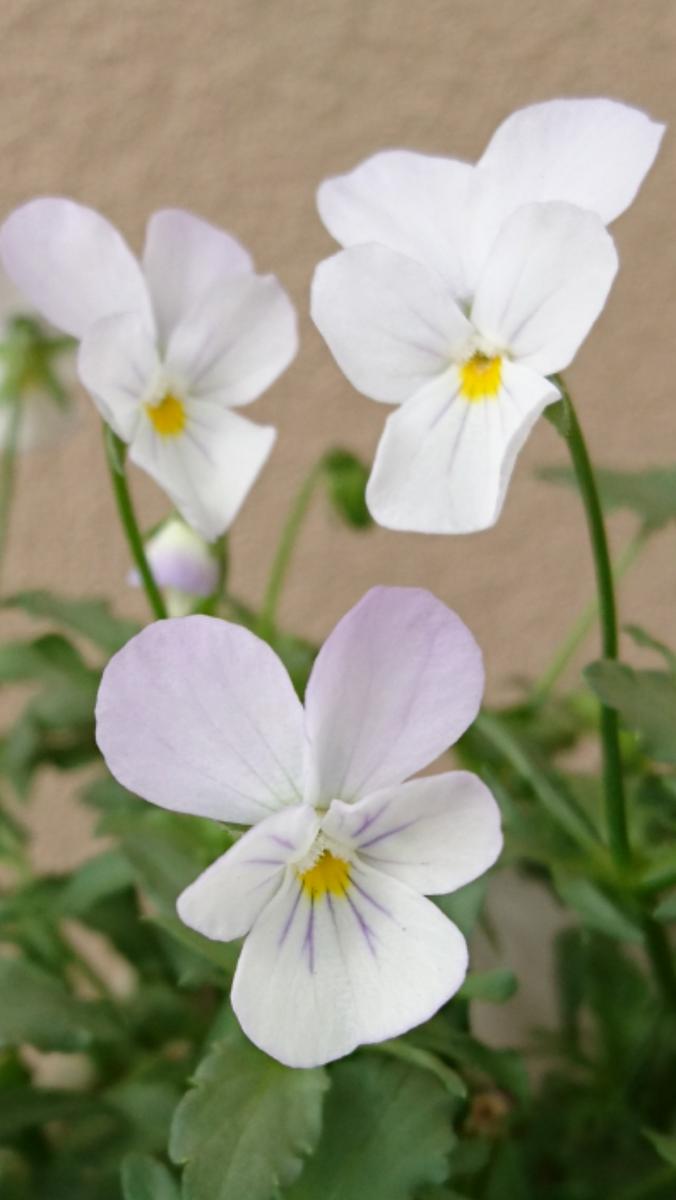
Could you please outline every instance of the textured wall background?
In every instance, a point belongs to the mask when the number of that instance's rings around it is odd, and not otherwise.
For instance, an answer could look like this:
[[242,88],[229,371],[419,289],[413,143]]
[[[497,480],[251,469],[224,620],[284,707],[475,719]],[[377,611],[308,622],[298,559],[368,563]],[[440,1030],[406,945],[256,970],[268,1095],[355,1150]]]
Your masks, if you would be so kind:
[[[250,410],[252,418],[278,425],[281,435],[271,462],[232,532],[233,585],[244,597],[258,599],[288,505],[305,472],[325,448],[339,442],[371,457],[383,422],[384,408],[354,394],[305,315],[313,265],[334,248],[315,214],[314,191],[322,177],[344,171],[378,148],[397,145],[474,160],[499,122],[515,107],[558,95],[608,95],[639,105],[661,120],[675,117],[676,6],[668,0],[416,0],[45,0],[4,0],[0,13],[0,213],[36,194],[65,194],[105,211],[140,249],[146,214],[167,204],[185,207],[227,228],[252,249],[260,269],[277,273],[301,313],[302,347],[297,362],[272,392]],[[491,694],[497,695],[511,677],[538,673],[592,590],[591,567],[577,498],[534,481],[536,465],[563,460],[554,431],[542,421],[518,462],[503,517],[494,530],[466,539],[402,536],[379,530],[363,540],[342,532],[318,503],[302,539],[282,611],[287,623],[310,636],[323,637],[345,610],[376,582],[426,585],[462,613],[485,649]],[[593,451],[606,465],[637,466],[672,459],[676,432],[676,240],[674,236],[676,150],[669,134],[637,205],[614,227],[623,266],[608,307],[568,375]],[[108,593],[127,611],[143,613],[143,600],[125,588],[127,557],[104,475],[98,418],[83,399],[85,418],[77,435],[57,449],[23,461],[5,582],[12,587],[45,585],[69,593]],[[649,553],[650,569],[623,589],[622,617],[673,637],[673,550],[669,534],[663,534]],[[84,845],[63,816],[64,785],[45,779],[36,809],[38,860],[45,866],[79,857]],[[165,500],[144,477],[135,486],[148,524],[165,510]],[[611,530],[619,546],[632,523],[620,517]]]

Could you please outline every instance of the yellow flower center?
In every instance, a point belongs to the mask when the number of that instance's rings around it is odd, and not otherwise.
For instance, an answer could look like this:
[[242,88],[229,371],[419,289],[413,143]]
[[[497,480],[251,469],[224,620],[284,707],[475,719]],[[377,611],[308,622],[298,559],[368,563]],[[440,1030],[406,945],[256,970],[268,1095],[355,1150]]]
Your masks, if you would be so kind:
[[470,402],[477,402],[482,400],[495,398],[500,390],[501,382],[502,361],[501,357],[490,357],[478,352],[460,366],[461,386],[461,395]]
[[183,402],[168,392],[157,405],[145,404],[146,411],[157,433],[162,437],[175,437],[182,433],[186,424],[186,414]]
[[328,893],[338,896],[345,895],[350,881],[349,864],[343,860],[335,857],[329,851],[325,850],[313,866],[304,872],[299,874],[303,889],[311,901],[321,899]]

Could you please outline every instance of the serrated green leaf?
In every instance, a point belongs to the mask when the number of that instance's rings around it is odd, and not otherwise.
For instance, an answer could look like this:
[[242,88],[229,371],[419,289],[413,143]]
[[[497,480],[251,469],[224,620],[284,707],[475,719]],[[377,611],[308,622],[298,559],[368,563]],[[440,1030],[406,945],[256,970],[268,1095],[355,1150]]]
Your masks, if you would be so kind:
[[657,761],[676,765],[676,684],[667,673],[655,671],[635,670],[625,664],[604,660],[589,665],[584,673],[589,685],[603,703],[617,711],[623,723],[638,736],[647,755]]
[[136,622],[114,616],[111,612],[107,600],[93,599],[80,600],[56,596],[44,589],[22,591],[2,601],[5,607],[19,609],[35,618],[48,619],[79,634],[98,647],[110,654],[117,653],[142,627]]
[[462,999],[483,1001],[489,1003],[502,1004],[511,998],[517,990],[518,982],[513,972],[506,969],[497,969],[486,972],[468,974],[457,995]]
[[366,504],[365,493],[370,469],[349,451],[338,449],[328,453],[323,460],[323,465],[329,496],[338,515],[352,528],[365,529],[371,526],[373,522]]
[[676,1166],[676,1136],[663,1134],[653,1131],[645,1129],[643,1132],[645,1137],[649,1140],[663,1160],[672,1166]]
[[0,959],[0,1044],[13,1045],[28,1043],[40,1049],[71,1051],[88,1047],[97,1041],[107,1041],[119,1034],[118,1028],[98,1005],[87,1003],[71,995],[61,982],[33,964],[17,959]]
[[277,1187],[290,1185],[301,1171],[303,1156],[312,1152],[319,1138],[323,1096],[329,1081],[324,1069],[291,1070],[265,1055],[236,1034],[218,1044],[196,1072],[195,1086],[179,1105],[172,1128],[170,1152],[173,1162],[186,1163],[183,1185],[184,1200],[271,1200]]
[[[644,524],[658,527],[676,518],[676,467],[670,466],[634,472],[624,472],[598,468],[595,473],[603,508],[608,512],[619,509],[628,509],[635,513]],[[538,473],[539,478],[551,483],[573,487],[577,486],[574,471],[567,467],[542,468]],[[545,415],[549,415],[556,406],[552,405],[545,410]]]
[[179,1187],[167,1167],[147,1155],[137,1154],[129,1154],[123,1160],[121,1172],[122,1187],[124,1200],[180,1200]]
[[323,1132],[317,1151],[307,1163],[298,1181],[289,1193],[289,1200],[383,1200],[409,1200],[422,1185],[443,1183],[448,1175],[448,1156],[454,1144],[452,1127],[453,1101],[439,1081],[418,1067],[364,1053],[351,1061],[340,1062],[331,1069],[331,1090],[326,1100]]
[[577,877],[557,878],[555,882],[556,889],[564,904],[578,913],[585,925],[618,940],[639,943],[643,942],[644,936],[640,926],[589,879]]

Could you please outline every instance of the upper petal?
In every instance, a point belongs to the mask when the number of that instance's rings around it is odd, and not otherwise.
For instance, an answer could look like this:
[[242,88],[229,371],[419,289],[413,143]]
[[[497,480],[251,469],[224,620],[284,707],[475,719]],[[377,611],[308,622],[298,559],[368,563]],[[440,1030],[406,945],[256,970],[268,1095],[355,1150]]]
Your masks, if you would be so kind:
[[149,331],[146,323],[139,314],[127,313],[107,317],[93,325],[84,336],[78,352],[78,371],[81,379],[105,420],[124,441],[130,442],[139,422],[142,401],[159,369],[159,358],[154,338]]
[[665,126],[654,122],[638,109],[607,99],[568,99],[550,101],[530,106],[511,115],[496,131],[479,163],[479,169],[491,170],[496,200],[505,214],[521,204],[537,201],[565,201],[593,211],[607,224],[621,214],[632,202],[658,151]]
[[110,662],[104,672],[97,704],[97,741],[111,771],[124,786],[160,807],[250,825],[286,805],[298,803],[301,798],[303,739],[302,710],[285,669],[269,647],[244,628],[207,616],[192,616],[153,623],[133,639]]
[[374,519],[386,528],[427,533],[450,534],[471,533],[491,526],[498,519],[516,454],[545,406],[560,397],[556,387],[546,379],[528,369],[503,359],[501,366],[502,387],[496,396],[471,403],[461,396],[459,371],[454,368],[425,388],[389,416],[377,450],[366,494],[367,504]]
[[228,941],[244,936],[282,885],[286,865],[307,853],[320,826],[314,809],[307,805],[295,805],[267,817],[247,832],[178,897],[177,912],[185,924],[213,940]]
[[464,299],[468,291],[464,258],[466,225],[471,209],[474,168],[462,162],[403,150],[389,150],[374,155],[347,174],[327,180],[320,185],[317,199],[320,216],[330,232],[343,247],[371,242],[378,243],[415,259],[442,276],[458,299]]
[[66,199],[42,198],[30,202],[11,213],[0,230],[0,247],[7,272],[33,306],[58,328],[80,339],[94,323],[112,314],[124,312],[139,313],[152,330],[153,320],[147,288],[139,265],[123,238],[105,218],[91,209]]
[[298,346],[296,314],[290,299],[274,277],[241,273],[214,284],[172,330],[167,349],[167,364],[170,369],[182,375],[191,394],[202,397],[218,394],[219,402],[230,407],[244,405],[259,397],[294,359]]
[[344,1056],[357,1046],[391,1038],[430,1018],[458,989],[467,971],[467,947],[461,933],[432,903],[398,881],[361,863],[352,863],[348,886],[342,894],[309,899],[291,868],[279,892],[258,917],[243,947],[232,986],[232,1006],[247,1036],[264,1051],[291,1067],[311,1067]]
[[446,369],[452,356],[471,336],[471,327],[444,282],[426,267],[383,246],[363,245],[342,252],[319,264],[313,280],[311,308],[313,318],[342,370],[357,389],[374,399],[392,403],[403,402],[423,385]]
[[318,654],[306,691],[306,728],[309,746],[309,798],[327,802],[335,798],[352,800],[403,779],[430,763],[462,734],[478,713],[484,682],[483,660],[478,645],[460,617],[423,589],[377,587],[371,590],[338,624]]
[[471,316],[480,333],[508,349],[515,360],[546,376],[567,366],[602,311],[619,265],[614,243],[597,214],[564,203],[529,204],[515,211],[504,223],[479,280]]
[[372,794],[351,805],[335,799],[322,823],[322,830],[358,854],[360,860],[427,895],[452,892],[481,875],[496,861],[502,847],[499,809],[489,790],[475,774],[458,771],[413,780]]
[[142,264],[152,299],[161,340],[165,343],[174,327],[200,302],[213,285],[225,282],[234,275],[251,272],[254,268],[251,257],[244,247],[230,234],[183,210],[169,209],[156,212],[149,218]]
[[185,404],[187,426],[179,436],[162,438],[154,429],[150,419],[144,415],[138,424],[130,450],[130,459],[147,472],[169,496],[187,523],[208,541],[213,541],[231,525],[269,456],[276,437],[274,428],[253,423],[214,400],[189,400]]

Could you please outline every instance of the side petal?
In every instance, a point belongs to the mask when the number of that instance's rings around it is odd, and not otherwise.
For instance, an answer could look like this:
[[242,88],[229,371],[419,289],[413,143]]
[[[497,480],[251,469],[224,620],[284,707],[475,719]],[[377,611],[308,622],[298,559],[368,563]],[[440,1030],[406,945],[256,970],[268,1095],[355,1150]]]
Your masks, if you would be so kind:
[[167,367],[183,377],[191,394],[204,398],[217,395],[220,403],[233,407],[247,404],[261,395],[289,365],[295,356],[298,346],[296,313],[290,299],[274,277],[240,273],[213,286],[172,331],[167,350]]
[[336,799],[322,823],[323,831],[358,854],[360,860],[426,895],[452,892],[480,876],[495,862],[502,848],[502,839],[499,809],[489,790],[476,775],[462,771],[411,780],[392,789],[383,789],[350,806]]
[[301,800],[303,738],[302,709],[284,667],[268,646],[245,629],[216,618],[192,616],[158,622],[146,628],[114,657],[104,671],[97,703],[97,742],[112,773],[125,787],[160,807],[237,823],[253,824],[274,811]]
[[131,312],[142,315],[149,329],[153,330],[153,320],[148,292],[139,264],[118,231],[101,215],[89,208],[66,199],[45,198],[32,201],[10,213],[0,232],[0,248],[7,273],[34,307],[58,328],[80,339],[94,323],[114,313]]
[[382,245],[365,245],[346,250],[319,264],[312,284],[311,315],[339,365],[355,388],[371,398],[389,403],[400,403],[446,369],[453,353],[461,348],[471,336],[471,327],[442,280],[426,267]]
[[443,278],[457,299],[463,300],[469,293],[464,257],[466,227],[471,211],[474,169],[463,162],[402,150],[388,150],[370,157],[349,173],[324,181],[318,191],[317,200],[320,216],[332,236],[344,247],[376,242],[418,261]]
[[78,373],[104,419],[125,442],[131,441],[140,419],[142,400],[157,374],[160,364],[154,339],[149,332],[145,321],[138,314],[126,313],[105,318],[93,325],[85,335],[80,345],[78,356]]
[[638,109],[607,99],[569,99],[550,101],[530,106],[511,115],[496,131],[479,163],[479,170],[488,169],[492,174],[495,194],[505,214],[521,204],[542,201],[564,201],[595,212],[605,224],[611,222],[631,204],[658,151],[665,126],[654,122]]
[[214,285],[227,281],[234,275],[251,272],[254,268],[251,257],[244,247],[230,234],[187,212],[175,208],[155,212],[149,219],[142,262],[144,272],[152,298],[161,340],[165,345],[172,330],[199,303]]
[[502,385],[497,396],[472,403],[460,395],[460,378],[455,368],[423,390],[389,416],[379,444],[366,494],[368,507],[375,520],[386,528],[426,533],[465,534],[488,528],[498,520],[515,458],[544,407],[560,396],[554,385],[532,371],[502,359]]
[[183,432],[175,437],[162,437],[155,431],[149,418],[144,415],[137,428],[130,452],[130,459],[149,474],[168,495],[189,525],[208,541],[213,541],[231,525],[269,456],[276,437],[274,428],[255,424],[215,402],[190,400],[186,405],[187,423]]
[[508,349],[514,359],[544,376],[567,367],[603,309],[619,264],[615,245],[597,215],[567,204],[549,203],[527,205],[514,212],[503,225],[480,279],[471,314],[472,320],[482,334]]
[[485,682],[481,652],[470,631],[455,613],[424,589],[375,587],[339,623],[320,650],[306,690],[306,728],[309,746],[309,800],[326,804],[337,797],[349,801],[402,780],[431,762],[461,735],[477,715]]
[[283,881],[285,868],[289,862],[301,858],[310,848],[319,827],[319,820],[311,806],[298,804],[267,817],[246,833],[178,897],[177,912],[185,924],[213,940],[228,941],[244,936],[278,891]]
[[311,1067],[344,1056],[358,1046],[395,1037],[429,1018],[457,991],[467,971],[467,947],[461,933],[431,902],[399,882],[362,864],[351,864],[349,884],[343,893],[310,900],[291,870],[277,895],[257,919],[240,955],[232,990],[232,1005],[246,1035],[265,1052],[291,1067]]

